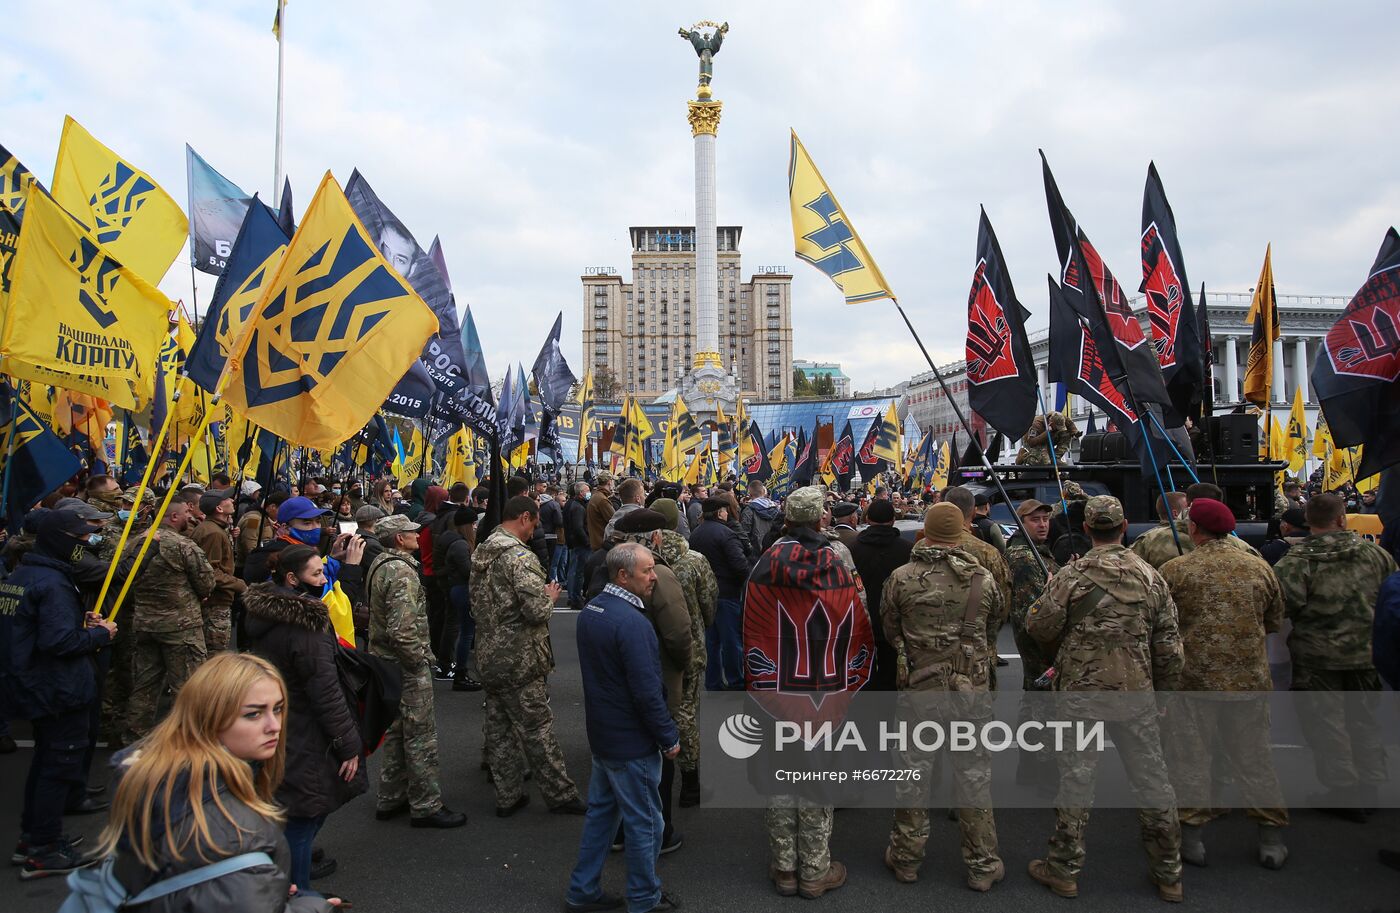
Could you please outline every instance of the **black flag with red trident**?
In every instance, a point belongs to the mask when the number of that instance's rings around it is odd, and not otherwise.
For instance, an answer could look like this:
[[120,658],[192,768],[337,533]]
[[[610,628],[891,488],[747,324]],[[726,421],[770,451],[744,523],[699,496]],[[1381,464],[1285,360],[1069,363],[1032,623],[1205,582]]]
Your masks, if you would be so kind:
[[1392,226],[1387,233],[1367,279],[1326,336],[1325,344],[1317,356],[1311,378],[1335,444],[1342,446],[1364,445],[1361,463],[1355,474],[1358,480],[1368,477],[1386,467],[1400,463],[1400,236]]
[[998,241],[984,208],[980,215],[975,268],[968,300],[968,324],[966,352],[969,403],[991,426],[1013,440],[1020,439],[1030,427],[1036,412],[1036,373],[1025,326],[1030,313],[1017,299]]
[[1145,294],[1153,342],[1162,375],[1175,410],[1183,416],[1198,416],[1203,398],[1205,367],[1195,311],[1173,213],[1154,163],[1150,163],[1145,187],[1142,211],[1141,260],[1143,279],[1139,290]]

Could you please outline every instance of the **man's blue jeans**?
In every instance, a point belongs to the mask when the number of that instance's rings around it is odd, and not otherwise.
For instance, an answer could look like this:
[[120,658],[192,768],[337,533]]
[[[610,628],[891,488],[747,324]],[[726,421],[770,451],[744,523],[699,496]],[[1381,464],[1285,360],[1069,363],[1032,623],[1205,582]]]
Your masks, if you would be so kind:
[[706,631],[707,662],[705,688],[710,691],[729,690],[743,690],[745,686],[743,662],[743,610],[741,600],[718,598],[714,623]]
[[572,578],[572,568],[571,559],[573,550],[561,544],[554,549],[549,575],[550,579],[557,582],[568,591]]
[[627,873],[626,907],[629,913],[640,913],[651,910],[660,900],[661,882],[656,869],[662,842],[664,824],[659,795],[661,756],[658,752],[636,760],[614,761],[593,756],[588,797],[588,809],[583,828],[577,863],[571,876],[566,903],[580,905],[598,900],[602,896],[601,875],[621,820],[624,836]]
[[326,815],[311,817],[288,817],[285,826],[285,834],[291,853],[290,880],[298,889],[298,896],[320,896],[310,889],[310,872],[314,838],[326,820]]
[[588,581],[584,579],[585,573],[585,566],[591,554],[591,549],[586,546],[577,546],[570,549],[571,574],[569,580],[569,599],[571,607],[581,609],[584,603],[584,594],[587,588]]

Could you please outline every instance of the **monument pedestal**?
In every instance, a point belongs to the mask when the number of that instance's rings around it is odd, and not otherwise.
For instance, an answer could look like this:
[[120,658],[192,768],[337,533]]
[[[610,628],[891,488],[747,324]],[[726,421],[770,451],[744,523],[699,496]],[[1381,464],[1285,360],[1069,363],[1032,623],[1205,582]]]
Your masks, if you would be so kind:
[[682,379],[678,392],[687,408],[695,417],[697,422],[712,420],[721,408],[728,417],[736,415],[740,391],[737,378],[725,371],[719,353],[698,353],[692,371]]

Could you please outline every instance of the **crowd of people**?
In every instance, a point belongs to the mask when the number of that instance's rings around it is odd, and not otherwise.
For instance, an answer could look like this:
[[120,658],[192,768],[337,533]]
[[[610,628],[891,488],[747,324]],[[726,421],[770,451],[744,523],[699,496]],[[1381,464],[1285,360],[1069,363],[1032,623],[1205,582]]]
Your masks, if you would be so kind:
[[[669,911],[680,904],[662,890],[656,859],[683,846],[672,806],[695,807],[703,798],[697,713],[704,692],[746,690],[745,606],[769,579],[844,593],[874,634],[868,688],[880,691],[988,691],[1018,684],[997,676],[999,629],[1010,623],[1026,691],[1363,692],[1344,724],[1317,713],[1304,732],[1318,755],[1316,807],[1364,823],[1386,773],[1373,696],[1400,683],[1400,589],[1394,529],[1377,546],[1348,530],[1346,498],[1290,485],[1276,531],[1260,550],[1240,539],[1220,488],[1203,482],[1159,500],[1159,526],[1125,546],[1128,527],[1120,501],[1066,485],[1064,501],[1015,503],[1016,525],[993,521],[991,498],[963,487],[909,493],[892,484],[849,495],[810,485],[774,499],[763,484],[680,485],[590,472],[570,481],[508,478],[497,526],[478,535],[491,488],[378,479],[367,485],[312,478],[272,492],[222,477],[176,490],[152,531],[162,491],[137,493],[99,475],[47,497],[4,545],[0,605],[0,721],[27,720],[35,741],[14,859],[24,880],[79,871],[107,857],[101,876],[168,909],[319,910],[339,904],[312,886],[338,865],[314,846],[328,815],[371,790],[378,821],[406,817],[413,828],[460,828],[467,817],[442,803],[434,681],[483,698],[482,766],[494,787],[496,816],[510,817],[529,804],[532,780],[552,814],[585,816],[576,867],[566,889],[567,910]],[[1268,724],[1256,702],[1223,702],[1184,721],[1134,715],[1109,725],[1135,786],[1191,776],[1220,744],[1269,773]],[[833,809],[778,795],[768,808],[769,875],[778,894],[816,898],[845,884],[846,868],[829,856]],[[1151,879],[1164,901],[1183,899],[1183,864],[1206,864],[1205,828],[1221,811],[1166,802],[1139,811]],[[549,700],[554,612],[574,608],[591,764],[586,790],[567,771]],[[1045,857],[1029,862],[1029,876],[1063,898],[1077,896],[1089,809],[1061,806]],[[1006,876],[991,805],[957,808],[968,888],[986,892]],[[917,881],[929,833],[929,811],[915,800],[895,812],[883,861],[899,883]],[[1048,762],[1023,752],[1016,781],[1048,791],[1069,782],[1092,793],[1097,758],[1083,751]],[[1248,808],[1258,826],[1258,861],[1272,870],[1285,865],[1287,808]],[[109,822],[96,849],[63,831],[64,816],[107,813]],[[975,752],[955,760],[954,780],[973,791],[991,778],[988,757]],[[626,850],[626,897],[605,893],[600,878],[609,850]],[[99,745],[114,748],[112,783],[92,786]],[[366,710],[365,687],[390,706],[390,722]],[[1286,663],[1269,639],[1288,627]],[[378,782],[370,785],[365,758],[379,753]],[[6,721],[0,752],[16,750]]]

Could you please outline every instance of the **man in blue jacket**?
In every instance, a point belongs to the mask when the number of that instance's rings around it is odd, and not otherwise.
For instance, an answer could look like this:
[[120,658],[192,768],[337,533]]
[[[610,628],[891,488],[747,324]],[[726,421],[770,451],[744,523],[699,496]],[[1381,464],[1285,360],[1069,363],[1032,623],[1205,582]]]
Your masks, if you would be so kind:
[[89,712],[98,694],[95,654],[113,639],[115,624],[85,610],[73,573],[98,525],[69,510],[49,511],[37,524],[35,547],[0,587],[0,717],[30,719],[36,745],[25,787],[20,850],[26,857],[19,877],[26,879],[66,873],[86,863],[62,834],[62,812],[74,793],[81,795],[85,785],[83,758],[89,742]]
[[666,707],[657,635],[645,612],[645,602],[656,585],[655,562],[649,550],[635,542],[615,545],[607,554],[608,584],[579,614],[576,633],[585,697],[586,729],[593,758],[587,810],[577,862],[566,894],[566,909],[571,913],[617,909],[624,901],[601,890],[601,873],[621,819],[628,872],[626,902],[628,913],[675,910],[678,904],[662,892],[656,864],[661,848],[664,824],[659,794],[662,755],[674,759],[679,752],[679,733]]
[[717,581],[717,605],[714,622],[706,631],[706,690],[744,690],[745,684],[743,668],[743,594],[752,565],[745,551],[739,535],[728,523],[729,501],[719,498],[706,498],[702,503],[702,521],[691,532],[689,547],[708,559]]

